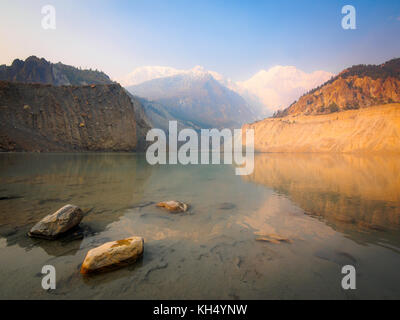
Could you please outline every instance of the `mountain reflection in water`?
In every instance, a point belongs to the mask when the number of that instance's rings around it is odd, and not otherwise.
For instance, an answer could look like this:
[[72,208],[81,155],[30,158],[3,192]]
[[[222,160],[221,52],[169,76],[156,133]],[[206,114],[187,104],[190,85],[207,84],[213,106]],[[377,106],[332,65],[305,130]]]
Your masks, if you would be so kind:
[[305,214],[318,218],[337,231],[344,233],[354,240],[362,242],[379,242],[383,241],[393,242],[398,247],[400,239],[400,158],[396,156],[370,156],[314,154],[256,154],[255,159],[255,168],[253,174],[245,177],[246,180],[272,188],[278,193],[286,196],[304,210]]

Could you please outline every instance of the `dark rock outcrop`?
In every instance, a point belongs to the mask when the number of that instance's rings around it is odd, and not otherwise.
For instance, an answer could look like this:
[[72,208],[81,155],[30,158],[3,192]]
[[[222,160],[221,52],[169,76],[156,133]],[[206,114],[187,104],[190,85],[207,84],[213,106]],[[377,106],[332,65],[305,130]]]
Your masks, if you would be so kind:
[[77,85],[100,84],[110,84],[114,83],[106,74],[100,71],[78,69],[74,67],[63,64],[61,62],[54,64],[42,58],[32,56],[23,61],[16,58],[10,66],[0,65],[0,80],[27,83],[35,83],[50,84],[58,86],[63,85]]
[[0,81],[0,151],[132,151],[139,150],[145,146],[145,134],[149,128],[143,116],[140,101],[128,96],[125,91],[119,84],[77,86],[57,86],[38,84],[28,84]]

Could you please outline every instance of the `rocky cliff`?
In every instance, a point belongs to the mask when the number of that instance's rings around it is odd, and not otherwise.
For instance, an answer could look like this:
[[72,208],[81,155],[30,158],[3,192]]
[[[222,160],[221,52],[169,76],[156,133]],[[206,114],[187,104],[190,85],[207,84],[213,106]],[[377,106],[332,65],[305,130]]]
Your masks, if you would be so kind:
[[144,133],[148,130],[147,125],[140,113],[142,108],[139,101],[128,96],[124,89],[119,84],[76,86],[57,86],[38,84],[28,84],[0,81],[0,151],[132,151],[144,148]]

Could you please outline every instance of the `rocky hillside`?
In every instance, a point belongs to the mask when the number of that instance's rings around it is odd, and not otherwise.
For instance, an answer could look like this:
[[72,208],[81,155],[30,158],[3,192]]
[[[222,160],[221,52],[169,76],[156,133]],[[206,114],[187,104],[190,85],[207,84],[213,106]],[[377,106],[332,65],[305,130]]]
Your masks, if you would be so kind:
[[389,103],[400,102],[400,58],[389,61],[380,65],[362,65],[354,66],[345,70],[321,86],[316,88],[304,95],[296,102],[284,110],[276,113],[274,117],[282,117],[290,115],[310,115],[327,114],[341,111],[364,108],[372,106],[388,104]]
[[141,117],[141,103],[134,98],[129,97],[124,89],[119,84],[76,86],[58,86],[39,84],[28,84],[0,81],[0,151],[131,151],[141,149],[144,144],[144,134],[147,130],[147,124]]
[[112,84],[113,82],[105,73],[98,71],[80,69],[60,63],[61,62],[54,64],[42,58],[40,59],[34,56],[31,56],[24,61],[17,59],[14,60],[11,66],[0,65],[0,80],[16,82],[51,84],[56,86],[65,85],[78,85],[101,84]]
[[249,128],[255,130],[255,150],[259,152],[337,152],[344,153],[348,152],[361,153],[379,152],[400,153],[400,104],[387,104],[356,110],[352,110],[322,115],[312,115],[288,116],[281,118],[270,118],[242,127],[245,129]]

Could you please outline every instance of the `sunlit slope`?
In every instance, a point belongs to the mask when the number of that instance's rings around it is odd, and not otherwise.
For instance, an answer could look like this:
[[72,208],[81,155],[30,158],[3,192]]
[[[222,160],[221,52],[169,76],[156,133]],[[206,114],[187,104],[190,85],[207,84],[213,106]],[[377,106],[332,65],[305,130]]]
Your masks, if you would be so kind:
[[289,116],[281,118],[270,118],[254,123],[246,125],[242,128],[251,128],[255,130],[255,150],[259,152],[339,152],[372,153],[381,152],[400,153],[400,103],[395,103],[362,109],[345,111],[322,115],[294,116]]

